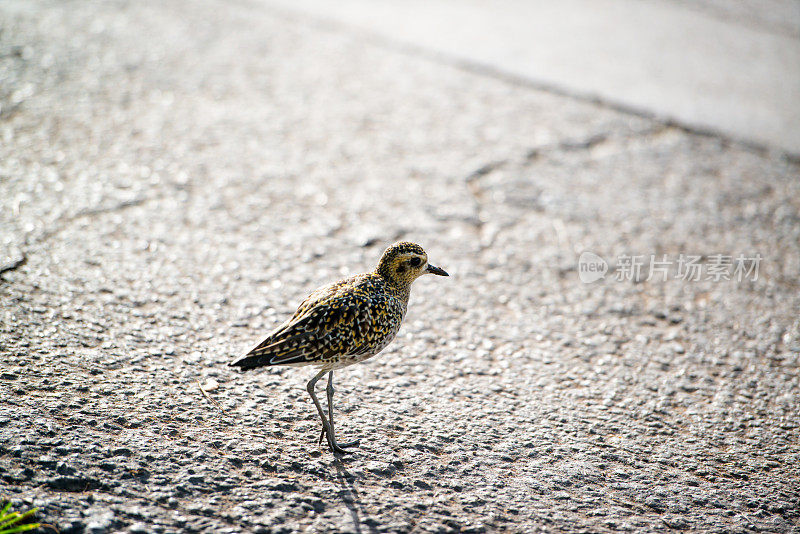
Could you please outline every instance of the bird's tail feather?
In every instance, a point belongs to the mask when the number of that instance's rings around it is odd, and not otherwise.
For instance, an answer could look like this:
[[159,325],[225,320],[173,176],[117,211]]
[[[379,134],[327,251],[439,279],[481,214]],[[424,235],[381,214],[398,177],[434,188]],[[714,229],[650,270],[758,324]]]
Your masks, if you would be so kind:
[[274,354],[260,354],[256,355],[250,355],[240,359],[228,365],[232,367],[238,367],[243,371],[245,371],[261,367],[271,365],[271,361]]
[[264,366],[281,365],[291,365],[304,364],[306,360],[303,346],[291,346],[287,348],[285,343],[279,343],[268,346],[254,349],[243,358],[228,365],[230,366],[237,367],[244,371]]

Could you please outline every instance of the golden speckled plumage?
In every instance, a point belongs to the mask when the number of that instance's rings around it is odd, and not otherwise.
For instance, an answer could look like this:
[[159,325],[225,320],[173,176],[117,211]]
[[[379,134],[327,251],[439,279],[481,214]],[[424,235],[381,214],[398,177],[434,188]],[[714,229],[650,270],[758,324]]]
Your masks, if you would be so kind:
[[[425,251],[418,245],[408,242],[400,242],[388,248],[383,254],[375,271],[354,276],[317,289],[302,302],[293,316],[241,359],[231,364],[243,370],[276,365],[318,365],[321,371],[308,383],[308,389],[323,421],[323,437],[327,435],[329,444],[334,452],[344,452],[333,437],[332,386],[332,371],[362,361],[375,355],[388,345],[397,333],[406,312],[412,281],[426,273],[448,276],[443,270],[428,263]],[[314,392],[315,383],[325,372],[329,372],[328,393],[330,424],[326,419]]]
[[407,306],[408,293],[392,286],[376,273],[367,273],[342,280],[316,290],[302,303],[291,319],[252,350],[239,366],[245,369],[269,365],[301,365],[316,364],[326,369],[336,369],[365,359],[376,354],[392,340],[398,331]]
[[[380,352],[396,335],[406,311],[412,282],[421,274],[428,272],[440,274],[435,266],[427,269],[427,256],[421,246],[408,242],[401,242],[387,248],[374,272],[357,275],[319,288],[305,299],[292,317],[240,360],[232,364],[245,370],[274,365],[317,365],[326,370],[337,369],[366,359]],[[407,263],[415,257],[421,262],[415,267]]]

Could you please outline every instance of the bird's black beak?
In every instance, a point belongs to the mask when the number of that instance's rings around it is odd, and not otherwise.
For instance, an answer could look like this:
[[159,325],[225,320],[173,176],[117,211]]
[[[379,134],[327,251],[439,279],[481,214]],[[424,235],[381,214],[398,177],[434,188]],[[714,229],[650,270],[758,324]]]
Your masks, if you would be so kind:
[[429,263],[425,272],[441,276],[450,276],[447,272],[440,268],[430,264]]

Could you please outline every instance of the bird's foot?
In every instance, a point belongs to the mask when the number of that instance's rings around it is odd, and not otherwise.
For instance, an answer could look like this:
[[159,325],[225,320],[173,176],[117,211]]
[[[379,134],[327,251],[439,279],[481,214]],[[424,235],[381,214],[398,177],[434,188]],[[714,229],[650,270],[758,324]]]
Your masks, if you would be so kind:
[[360,440],[356,440],[351,442],[339,444],[335,442],[329,444],[332,452],[339,454],[347,454],[353,452],[345,449],[359,446]]
[[[347,448],[356,447],[360,445],[360,440],[355,440],[350,442],[344,443],[340,443],[336,442],[335,438],[331,438],[327,440],[331,451],[340,454],[346,454],[350,452],[346,450]],[[321,432],[319,440],[317,445],[322,445],[323,441],[327,436],[327,432],[324,427]]]
[[337,443],[336,445],[341,448],[348,448],[357,447],[360,445],[360,441],[361,440],[357,439],[346,443]]

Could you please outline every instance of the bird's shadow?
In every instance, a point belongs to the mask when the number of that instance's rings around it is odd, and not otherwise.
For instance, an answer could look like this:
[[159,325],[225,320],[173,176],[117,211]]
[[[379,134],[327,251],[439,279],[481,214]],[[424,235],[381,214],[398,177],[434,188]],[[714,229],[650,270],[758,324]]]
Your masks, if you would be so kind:
[[363,534],[362,525],[366,527],[369,533],[377,533],[376,521],[370,517],[355,485],[355,478],[352,474],[348,472],[341,458],[337,458],[331,463],[336,470],[336,479],[338,483],[344,490],[343,498],[343,502],[350,512],[356,534]]

